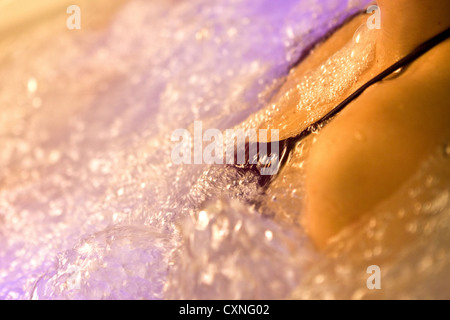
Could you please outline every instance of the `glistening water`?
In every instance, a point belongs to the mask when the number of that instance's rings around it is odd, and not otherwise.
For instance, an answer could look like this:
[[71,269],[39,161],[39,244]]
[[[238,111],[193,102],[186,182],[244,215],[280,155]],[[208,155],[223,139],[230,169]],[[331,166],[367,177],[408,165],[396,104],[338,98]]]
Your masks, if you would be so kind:
[[[450,202],[448,185],[450,148],[446,146],[435,153],[399,192],[356,225],[344,231],[326,252],[317,252],[295,223],[298,205],[302,198],[302,169],[308,142],[300,143],[294,151],[299,161],[289,163],[268,191],[262,195],[252,175],[238,175],[230,168],[201,165],[173,165],[171,134],[177,128],[191,128],[194,121],[202,121],[204,126],[223,130],[233,127],[264,107],[303,52],[354,13],[365,8],[369,2],[364,0],[226,0],[152,1],[132,0],[125,3],[106,26],[81,32],[70,32],[59,25],[67,16],[47,20],[24,32],[2,41],[0,54],[0,299],[195,299],[372,298],[424,298],[448,296]],[[348,72],[347,82],[335,83],[331,77],[325,85],[304,79],[304,100],[326,99],[359,73],[357,69]],[[380,263],[383,274],[383,290],[374,293],[366,289],[367,266]],[[396,248],[388,241],[399,229],[409,242]],[[345,57],[345,51],[334,63],[335,68]]]

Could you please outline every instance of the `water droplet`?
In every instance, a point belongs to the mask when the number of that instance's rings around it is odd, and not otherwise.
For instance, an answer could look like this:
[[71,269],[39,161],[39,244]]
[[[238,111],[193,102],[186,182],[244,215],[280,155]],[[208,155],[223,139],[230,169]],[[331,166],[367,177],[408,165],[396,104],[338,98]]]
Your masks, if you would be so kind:
[[207,227],[209,223],[209,219],[208,214],[206,211],[200,211],[198,217],[197,225],[197,229],[201,230],[205,230]]
[[411,222],[406,225],[406,230],[411,233],[413,234],[417,232],[418,227],[417,222]]
[[286,30],[286,33],[289,38],[293,39],[295,35],[293,30],[292,27],[288,27]]
[[30,78],[27,83],[27,88],[29,93],[35,93],[37,91],[38,87],[38,83],[36,79],[34,78]]
[[377,256],[381,255],[382,251],[382,247],[380,246],[378,246],[374,248],[373,253],[376,257]]
[[242,221],[240,219],[236,224],[234,228],[234,231],[237,232],[241,229],[242,225]]
[[196,40],[200,41],[203,40],[208,39],[210,37],[210,33],[208,29],[206,28],[204,28],[196,32],[195,36]]
[[61,156],[60,152],[57,150],[53,150],[49,155],[49,159],[48,159],[51,164],[54,164],[60,160]]
[[425,186],[429,188],[430,187],[433,185],[435,180],[433,176],[429,176],[426,178],[425,185]]

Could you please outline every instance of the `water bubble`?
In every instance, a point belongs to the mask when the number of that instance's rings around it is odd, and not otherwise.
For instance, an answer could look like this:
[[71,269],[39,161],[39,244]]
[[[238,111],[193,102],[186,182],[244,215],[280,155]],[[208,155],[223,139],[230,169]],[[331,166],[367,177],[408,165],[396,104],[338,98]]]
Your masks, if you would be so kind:
[[411,222],[406,225],[406,229],[409,233],[413,234],[417,232],[418,228],[418,226],[417,222]]
[[205,211],[200,211],[198,215],[197,225],[196,223],[196,225],[199,230],[205,230],[207,227],[209,223],[209,217],[207,212]]
[[37,91],[38,87],[38,83],[36,79],[32,77],[33,78],[29,78],[27,84],[27,89],[29,93],[35,93]]

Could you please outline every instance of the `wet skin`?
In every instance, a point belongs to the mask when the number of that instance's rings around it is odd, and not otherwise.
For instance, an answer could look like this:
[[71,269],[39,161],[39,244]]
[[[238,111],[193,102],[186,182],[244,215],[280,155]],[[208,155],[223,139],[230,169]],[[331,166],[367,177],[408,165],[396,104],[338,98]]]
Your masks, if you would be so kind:
[[[317,135],[316,141],[311,147],[305,170],[305,199],[302,210],[293,207],[292,210],[303,213],[299,219],[318,248],[325,248],[329,240],[393,194],[417,171],[421,163],[440,147],[444,148],[450,140],[450,111],[448,104],[450,97],[448,86],[450,79],[450,67],[448,63],[450,56],[450,41],[446,41],[417,60],[397,77],[376,84],[349,105]],[[318,67],[352,38],[359,26],[366,21],[367,16],[356,18],[339,30],[319,47],[302,63],[290,73],[286,82],[272,103],[276,104],[292,86],[296,84],[305,72]],[[260,128],[279,128],[281,139],[292,136],[305,129],[306,113],[296,109],[299,96],[293,96],[287,107],[260,124]],[[422,39],[406,39],[404,48],[390,48],[379,44],[383,38],[381,34],[377,42],[376,60],[357,82],[349,93],[405,55],[415,43],[420,44]],[[443,23],[437,20],[435,31],[445,29]],[[331,108],[345,97],[340,97],[326,108]],[[288,126],[280,125],[287,120]],[[295,157],[290,161],[296,161]]]
[[429,156],[438,148],[448,143],[450,136],[450,111],[448,107],[450,96],[448,85],[450,78],[450,68],[446,62],[450,56],[450,41],[447,41],[412,65],[401,77],[375,85],[350,105],[337,117],[324,128],[311,149],[306,178],[306,196],[304,225],[319,247],[325,247],[327,240],[392,194],[417,171],[422,161]]

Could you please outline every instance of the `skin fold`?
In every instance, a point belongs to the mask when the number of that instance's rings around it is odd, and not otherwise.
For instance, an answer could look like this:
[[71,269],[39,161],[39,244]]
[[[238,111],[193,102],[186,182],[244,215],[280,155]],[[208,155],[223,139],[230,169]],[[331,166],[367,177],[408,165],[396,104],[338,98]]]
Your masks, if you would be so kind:
[[[450,114],[447,103],[450,96],[445,86],[450,80],[450,69],[446,63],[450,49],[450,43],[449,42],[420,60],[401,78],[375,86],[343,112],[322,131],[311,151],[306,178],[306,197],[304,225],[319,247],[325,247],[327,240],[392,194],[410,177],[416,172],[424,159],[440,146],[444,146],[450,136],[449,124]],[[435,72],[437,64],[442,67],[441,72]]]
[[[323,248],[329,239],[396,191],[418,168],[422,161],[436,149],[448,143],[450,135],[450,117],[448,84],[450,80],[450,69],[447,62],[450,55],[450,41],[446,41],[419,59],[400,77],[374,86],[353,103],[323,130],[311,152],[306,184],[306,196],[304,225],[318,246]],[[442,12],[449,12],[449,3],[444,1],[427,2],[413,1],[393,4],[380,1],[380,8],[385,14],[384,19],[385,27],[381,31],[377,46],[377,62],[381,65],[386,65],[389,60],[405,55],[422,42],[447,28],[449,20],[442,16]],[[407,7],[403,20],[391,12],[400,9],[402,4]],[[411,19],[412,16],[420,16],[420,19]],[[354,141],[363,136],[363,141]]]
[[[399,189],[418,169],[421,163],[437,149],[446,145],[450,137],[450,111],[448,107],[450,72],[448,61],[450,57],[450,41],[447,40],[418,59],[397,77],[383,81],[371,87],[322,129],[311,148],[305,171],[305,199],[300,221],[318,248],[324,249],[331,238],[366,214]],[[382,27],[376,38],[375,61],[353,86],[339,99],[325,108],[332,108],[367,81],[409,53],[422,43],[448,28],[450,24],[448,17],[450,6],[448,1],[381,1],[377,2],[381,10]],[[339,30],[319,47],[289,75],[287,81],[273,101],[274,106],[307,71],[316,68],[351,39],[358,27],[367,20],[366,16],[356,18]],[[300,96],[293,96],[284,108],[259,124],[259,128],[275,128],[280,130],[281,139],[296,135],[307,127],[307,112],[295,108]],[[290,161],[296,161],[295,156]]]

